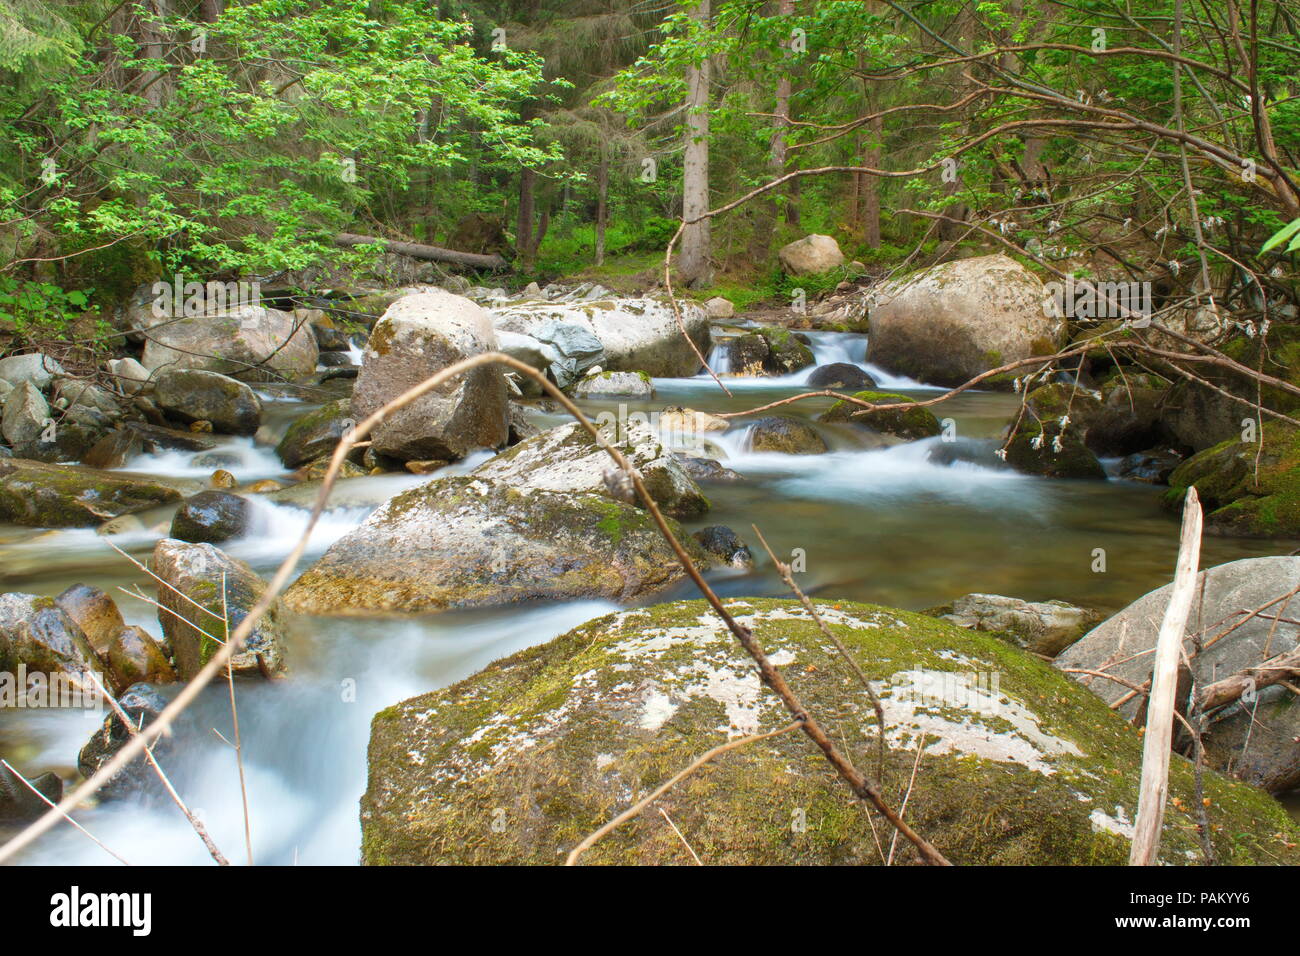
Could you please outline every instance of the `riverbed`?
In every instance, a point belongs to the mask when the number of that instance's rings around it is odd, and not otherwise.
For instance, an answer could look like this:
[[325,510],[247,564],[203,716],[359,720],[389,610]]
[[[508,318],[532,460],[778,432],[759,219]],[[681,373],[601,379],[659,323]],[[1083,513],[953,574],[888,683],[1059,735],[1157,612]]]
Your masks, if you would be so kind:
[[[1159,506],[1161,488],[1130,481],[1063,481],[1020,475],[985,454],[947,464],[941,446],[951,438],[988,452],[1019,401],[1013,394],[969,390],[932,410],[951,423],[946,436],[884,448],[869,447],[851,426],[822,428],[832,450],[820,455],[757,454],[747,450],[744,417],[716,439],[728,466],[746,480],[704,488],[714,507],[690,528],[727,524],[749,543],[758,563],[753,572],[715,571],[712,581],[723,595],[781,595],[783,589],[750,527],[756,525],[783,560],[799,559],[801,587],[820,596],[924,610],[975,590],[1035,600],[1058,599],[1111,612],[1170,579],[1177,547],[1177,519]],[[606,601],[579,602],[393,618],[296,619],[290,625],[288,681],[237,683],[255,862],[267,864],[355,864],[359,857],[358,803],[366,781],[365,752],[372,715],[397,701],[462,679],[495,659],[544,641],[616,607]],[[49,531],[0,525],[0,590],[55,595],[74,582],[95,585],[114,597],[128,622],[159,632],[154,606],[125,592],[137,584],[151,596],[153,585],[92,529]],[[186,799],[233,861],[243,861],[243,819],[236,764],[225,688],[207,694],[193,716],[211,731],[180,768]],[[81,824],[133,863],[210,864],[212,859],[174,806],[124,802],[92,807],[77,814]],[[9,711],[0,716],[0,754],[33,776],[53,769],[73,784],[77,754],[99,721],[72,711]],[[729,397],[708,376],[657,380],[652,401],[584,403],[589,414],[651,412],[676,404],[719,414],[744,411],[803,391],[807,371],[776,379],[728,379]],[[306,524],[306,510],[285,496],[258,499],[254,529],[224,548],[267,575],[283,560]],[[365,518],[381,500],[433,476],[389,475],[350,480],[317,529],[300,570]],[[867,369],[883,389],[929,399],[939,391],[866,365],[866,337],[839,333],[811,333],[818,365],[844,360]],[[113,864],[112,858],[71,827],[59,826],[22,856],[27,863]],[[230,438],[226,468],[241,482],[287,476],[270,446]],[[1202,565],[1292,551],[1298,542],[1213,538],[1204,540]],[[187,453],[169,452],[128,461],[127,470],[200,479],[212,473]],[[169,509],[145,515],[142,528],[112,537],[113,543],[142,560],[167,528]],[[268,420],[281,429],[314,406],[313,401],[268,396]],[[776,412],[812,418],[833,402],[817,398]],[[482,452],[452,470],[467,471],[487,455]],[[685,586],[662,598],[695,596]]]

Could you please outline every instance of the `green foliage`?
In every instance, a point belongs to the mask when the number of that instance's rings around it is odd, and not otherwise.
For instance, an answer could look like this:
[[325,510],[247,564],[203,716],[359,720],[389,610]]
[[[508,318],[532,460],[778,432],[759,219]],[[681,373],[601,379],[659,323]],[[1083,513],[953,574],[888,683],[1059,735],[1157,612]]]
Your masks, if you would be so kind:
[[0,276],[0,329],[25,339],[64,338],[75,320],[88,312],[93,290],[66,290],[52,283],[17,279],[11,276]]

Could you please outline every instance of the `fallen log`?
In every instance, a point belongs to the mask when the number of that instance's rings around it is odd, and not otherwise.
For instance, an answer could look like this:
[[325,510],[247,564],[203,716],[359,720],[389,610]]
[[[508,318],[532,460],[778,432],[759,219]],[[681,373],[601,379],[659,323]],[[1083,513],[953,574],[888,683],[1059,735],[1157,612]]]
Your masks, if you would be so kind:
[[488,255],[463,252],[425,244],[383,239],[378,237],[347,233],[340,233],[335,238],[336,244],[343,247],[378,244],[383,246],[387,251],[427,261],[445,262],[480,269],[494,270],[505,268],[508,264],[500,255],[492,254]]
[[1231,703],[1246,694],[1300,676],[1300,646],[1274,657],[1254,667],[1248,667],[1235,674],[1208,685],[1200,691],[1197,701],[1198,709],[1206,711]]

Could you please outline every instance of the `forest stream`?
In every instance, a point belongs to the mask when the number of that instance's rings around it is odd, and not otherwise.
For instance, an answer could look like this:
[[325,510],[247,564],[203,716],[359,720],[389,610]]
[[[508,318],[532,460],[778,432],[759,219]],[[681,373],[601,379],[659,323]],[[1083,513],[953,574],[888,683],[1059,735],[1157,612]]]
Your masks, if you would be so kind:
[[[687,528],[724,523],[756,552],[754,570],[715,569],[710,579],[723,597],[786,595],[750,528],[755,523],[784,561],[802,555],[800,585],[820,599],[846,599],[920,611],[972,592],[1012,595],[1029,600],[1060,599],[1109,613],[1170,580],[1177,548],[1177,520],[1159,505],[1160,487],[1113,478],[1104,482],[1043,479],[987,463],[932,461],[944,436],[871,449],[851,427],[818,425],[831,451],[807,456],[749,452],[743,417],[717,438],[727,467],[745,476],[741,483],[708,486],[712,512]],[[505,655],[544,642],[617,606],[605,601],[584,601],[398,617],[294,617],[289,628],[290,677],[282,682],[241,681],[236,684],[255,860],[265,864],[355,864],[359,858],[358,801],[366,786],[366,746],[374,713],[399,701],[463,679]],[[146,580],[93,529],[46,531],[0,524],[0,590],[55,596],[74,582],[94,585],[114,596],[128,623],[159,633],[156,607],[122,592]],[[213,685],[199,703],[197,718],[214,730],[182,756],[188,801],[221,847],[243,844],[243,818],[227,688]],[[135,863],[202,864],[211,860],[186,820],[169,804],[142,805],[130,800],[105,802],[78,815],[82,823],[109,846],[129,847]],[[54,769],[73,780],[78,751],[103,718],[99,711],[15,710],[0,723],[0,750],[20,765]],[[707,376],[654,380],[654,399],[624,403],[624,411],[650,413],[675,404],[718,414],[748,409],[804,391],[810,368],[779,378],[727,378],[729,397]],[[253,528],[222,547],[267,577],[288,553],[308,520],[304,503],[255,497]],[[393,474],[348,480],[343,500],[328,510],[314,533],[299,572],[387,498],[431,477]],[[1011,393],[969,390],[933,409],[963,441],[992,443],[1021,400]],[[884,389],[917,398],[932,397],[937,390],[867,364],[865,335],[810,331],[816,366],[845,361],[867,370]],[[71,827],[58,827],[21,856],[23,863],[112,863],[110,856]],[[239,483],[288,475],[270,446],[229,437],[218,451]],[[1208,536],[1203,543],[1203,566],[1289,550],[1286,542]],[[156,475],[205,477],[212,469],[186,452],[172,451],[130,459],[123,470]],[[170,509],[145,515],[150,530],[114,535],[114,543],[143,562],[166,529]],[[265,393],[266,421],[277,434],[316,405]],[[811,419],[833,402],[817,398],[781,410]],[[436,474],[464,473],[489,456],[485,450]],[[587,401],[588,415],[617,409],[618,401]],[[657,599],[693,596],[687,585]],[[551,412],[538,425],[560,424],[565,416]]]

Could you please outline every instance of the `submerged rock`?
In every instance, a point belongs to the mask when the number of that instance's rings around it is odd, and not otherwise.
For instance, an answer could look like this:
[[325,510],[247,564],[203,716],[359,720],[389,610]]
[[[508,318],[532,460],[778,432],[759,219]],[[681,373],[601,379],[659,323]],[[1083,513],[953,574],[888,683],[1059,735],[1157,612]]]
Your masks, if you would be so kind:
[[[522,491],[537,490],[590,493],[612,496],[606,474],[617,467],[614,461],[577,422],[549,429],[520,443],[486,462],[473,472],[475,476],[503,482]],[[709,502],[695,482],[650,428],[637,422],[629,422],[617,434],[613,428],[603,430],[606,439],[614,443],[640,474],[651,496],[667,514],[682,519],[698,517],[709,510]],[[632,497],[628,503],[639,504],[639,498]]]
[[681,465],[684,471],[695,481],[701,483],[712,483],[727,484],[745,481],[744,476],[724,466],[719,462],[713,459],[675,453],[674,457]]
[[[1288,616],[1286,596],[1300,585],[1300,557],[1267,557],[1238,560],[1207,569],[1199,575],[1183,642],[1201,686],[1227,677],[1297,647],[1297,627],[1261,616],[1247,618],[1251,611],[1271,602],[1278,611],[1264,610],[1263,615]],[[1300,787],[1300,703],[1293,692],[1279,685],[1259,689],[1256,702],[1236,702],[1213,715],[1205,737],[1206,752],[1212,763],[1276,794]],[[1054,664],[1061,669],[1105,671],[1130,684],[1142,684],[1151,677],[1152,653],[1173,585],[1168,585],[1143,596],[1095,628],[1059,656]],[[1071,674],[1109,704],[1132,694],[1128,685],[1085,674]],[[1135,696],[1119,709],[1125,717],[1135,718],[1144,713],[1143,696]],[[1205,649],[1196,655],[1196,641]],[[1178,702],[1182,711],[1185,695]]]
[[[142,754],[130,762],[96,792],[101,799],[110,800],[147,798],[160,800],[165,798],[165,790],[155,770]],[[116,712],[109,709],[102,726],[83,747],[78,756],[78,770],[88,779],[114,756],[133,736]],[[142,683],[130,687],[118,700],[118,704],[136,727],[142,729],[153,723],[167,704],[167,700],[150,684]],[[175,777],[171,764],[178,750],[178,740],[191,729],[187,720],[182,715],[180,733],[174,723],[170,732],[162,735],[150,748],[155,759],[175,784]]]
[[1055,478],[1107,479],[1105,469],[1096,456],[1085,444],[1079,427],[1070,425],[1063,428],[1057,419],[1044,422],[1022,420],[1018,429],[1006,447],[1006,463],[1023,473]]
[[[37,818],[48,810],[50,803],[58,803],[63,797],[63,782],[57,774],[49,772],[33,779],[19,779],[18,775],[0,764],[0,822],[26,821]],[[42,800],[38,793],[47,799]],[[38,792],[33,794],[33,788]]]
[[[165,538],[156,544],[151,568],[160,579],[157,589],[160,625],[173,650],[177,671],[182,680],[191,680],[246,617],[266,589],[266,583],[244,562],[228,555],[209,543],[195,544]],[[261,619],[231,662],[236,676],[277,676],[286,670],[283,634],[277,601]]]
[[861,425],[872,430],[907,440],[912,440],[935,436],[941,433],[942,429],[940,422],[929,408],[917,406],[905,395],[873,391],[862,391],[855,393],[854,398],[876,404],[907,404],[904,408],[873,410],[857,415],[863,407],[841,399],[817,419],[829,423],[847,422]]
[[1015,598],[989,594],[969,594],[957,599],[940,618],[959,627],[1004,635],[1017,645],[1037,654],[1053,658],[1103,618],[1098,612],[1075,606],[1062,601],[1030,602]]
[[164,479],[149,478],[67,465],[48,464],[19,459],[0,460],[0,519],[21,525],[43,527],[77,527],[94,526],[113,518],[180,500],[182,491]]
[[[560,864],[579,841],[714,747],[732,738],[779,729],[792,720],[776,696],[762,688],[752,660],[702,600],[632,610],[599,618],[546,644],[519,652],[448,688],[414,698],[375,715],[369,751],[369,779],[361,811],[364,864]],[[907,789],[919,745],[925,750],[907,805],[908,822],[957,864],[1123,864],[1127,860],[1137,797],[1142,736],[1101,702],[1045,664],[1002,641],[912,613],[858,604],[817,602],[818,613],[874,679],[886,716],[887,793]],[[657,803],[706,864],[875,864],[883,861],[859,803],[797,730],[734,750],[668,792]],[[796,601],[732,600],[727,605],[792,681],[805,704],[853,759],[870,762],[877,734],[873,706],[804,609]],[[1300,829],[1268,795],[1210,772],[1205,781],[1216,852],[1223,863],[1300,862]],[[591,864],[690,863],[691,857],[663,816],[650,811],[608,834],[580,858]],[[1199,861],[1199,843],[1188,815],[1195,792],[1191,765],[1175,755],[1159,859],[1177,865]],[[894,862],[914,863],[915,852],[900,838]]]
[[874,291],[874,301],[869,314],[870,333],[869,360],[891,371],[939,385],[960,385],[982,372],[1019,360],[1054,353],[1064,341],[1065,321],[1049,314],[1046,291],[1039,279],[1023,266],[1003,254],[946,262],[907,278],[889,282]]
[[768,416],[748,423],[751,427],[747,440],[749,450],[756,452],[774,452],[786,454],[820,454],[829,450],[825,441],[815,428],[804,420],[779,416]]
[[[335,543],[285,594],[285,604],[292,610],[307,613],[357,614],[372,611],[425,611],[504,604],[530,600],[599,597],[628,601],[653,593],[681,580],[685,572],[645,511],[598,495],[517,489],[503,482],[471,476],[436,479],[395,496],[372,514],[361,526]],[[679,527],[674,531],[705,566],[708,560]]]
[[213,430],[236,435],[253,435],[260,427],[263,410],[261,400],[249,385],[213,371],[168,368],[156,373],[154,399],[163,412],[185,423],[210,422]]
[[741,569],[748,569],[754,566],[753,555],[748,547],[731,528],[720,525],[713,525],[694,532],[692,536],[705,551],[721,559],[724,565]]
[[[470,300],[439,290],[405,296],[392,304],[377,323],[366,347],[364,361],[350,404],[351,417],[360,422],[403,393],[455,362],[496,349],[496,339],[488,313]],[[475,368],[446,382],[390,416],[370,434],[375,453],[402,462],[410,460],[459,460],[475,449],[504,447],[508,439],[508,393],[502,367],[494,364]]]

